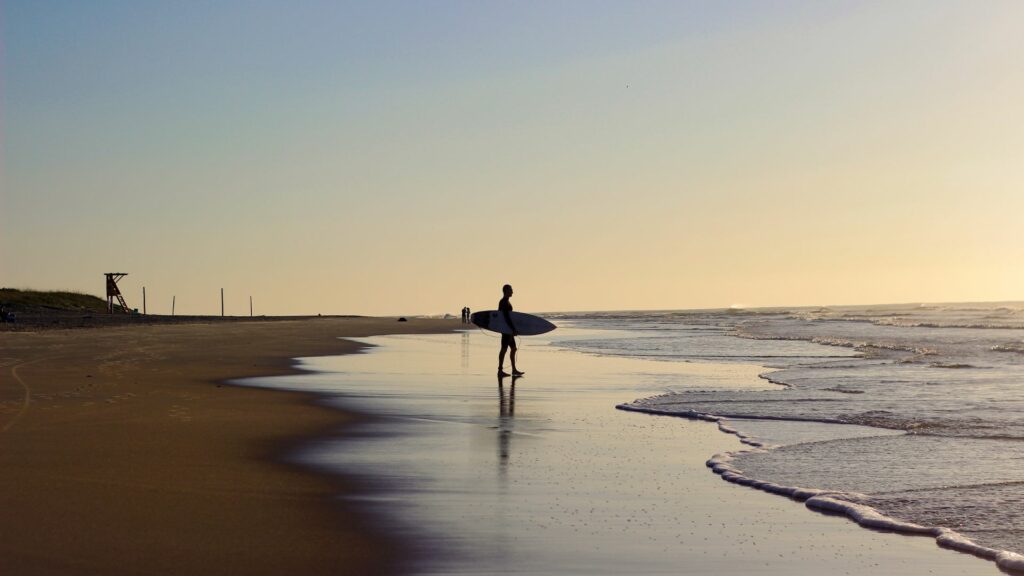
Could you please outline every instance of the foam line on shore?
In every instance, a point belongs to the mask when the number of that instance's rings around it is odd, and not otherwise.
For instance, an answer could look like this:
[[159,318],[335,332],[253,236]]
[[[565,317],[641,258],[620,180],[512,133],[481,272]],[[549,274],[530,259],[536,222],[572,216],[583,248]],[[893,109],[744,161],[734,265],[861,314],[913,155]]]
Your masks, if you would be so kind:
[[774,448],[752,438],[727,424],[725,417],[691,410],[668,411],[626,403],[615,406],[620,410],[659,416],[671,416],[716,423],[720,431],[734,435],[750,449],[715,454],[705,463],[712,471],[726,481],[801,501],[810,509],[825,513],[841,514],[849,518],[862,527],[913,535],[932,536],[941,547],[974,555],[995,562],[1000,569],[1010,572],[1024,574],[1024,555],[1009,551],[991,548],[980,545],[952,529],[939,526],[924,526],[886,516],[873,507],[855,502],[861,495],[836,491],[782,485],[748,477],[731,463],[735,455],[756,451],[766,451]]

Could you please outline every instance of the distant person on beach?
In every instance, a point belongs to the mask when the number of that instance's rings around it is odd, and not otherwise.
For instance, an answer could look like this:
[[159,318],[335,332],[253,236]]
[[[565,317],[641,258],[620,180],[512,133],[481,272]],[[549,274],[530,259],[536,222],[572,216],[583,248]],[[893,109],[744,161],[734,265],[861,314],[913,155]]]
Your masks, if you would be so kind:
[[511,314],[513,309],[511,304],[510,299],[513,294],[513,290],[511,286],[507,284],[503,286],[503,297],[499,302],[498,308],[512,332],[511,334],[502,334],[501,341],[501,347],[499,355],[499,363],[498,376],[508,376],[509,374],[503,371],[504,359],[507,351],[511,348],[510,361],[511,359],[512,376],[519,376],[525,373],[518,370],[516,366],[516,361],[517,347],[515,337],[518,332],[512,321]]

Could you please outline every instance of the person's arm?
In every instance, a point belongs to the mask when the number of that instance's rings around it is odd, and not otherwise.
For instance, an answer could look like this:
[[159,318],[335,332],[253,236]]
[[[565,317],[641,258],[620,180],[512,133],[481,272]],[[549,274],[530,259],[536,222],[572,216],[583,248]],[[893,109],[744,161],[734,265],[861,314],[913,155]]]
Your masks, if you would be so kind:
[[507,325],[511,328],[513,336],[518,335],[518,331],[514,325],[510,314],[511,310],[511,306],[507,303],[501,307],[501,311],[503,315]]

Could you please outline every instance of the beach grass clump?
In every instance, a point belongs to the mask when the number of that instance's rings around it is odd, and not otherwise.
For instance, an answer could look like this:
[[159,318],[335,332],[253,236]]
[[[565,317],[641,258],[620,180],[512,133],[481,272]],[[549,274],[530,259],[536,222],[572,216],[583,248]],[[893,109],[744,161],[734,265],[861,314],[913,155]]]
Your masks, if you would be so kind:
[[96,296],[74,291],[41,291],[25,289],[0,288],[0,304],[14,308],[43,308],[63,310],[106,312],[106,301]]

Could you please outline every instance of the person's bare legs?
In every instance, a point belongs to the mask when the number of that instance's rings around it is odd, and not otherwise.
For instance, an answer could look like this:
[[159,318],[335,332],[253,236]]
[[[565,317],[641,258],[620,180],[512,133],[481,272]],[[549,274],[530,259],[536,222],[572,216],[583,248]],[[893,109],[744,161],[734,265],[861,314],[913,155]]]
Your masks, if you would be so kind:
[[[505,356],[509,346],[507,342],[505,342],[503,337],[503,339],[499,354],[499,359],[498,376],[507,376],[508,374],[504,372],[503,367]],[[514,361],[515,353],[513,350],[512,358],[513,366],[514,371]]]
[[518,350],[513,337],[513,340],[510,344],[511,352],[510,356],[512,371],[512,376],[519,376],[525,373],[520,371],[519,371],[516,365],[516,359]]
[[517,349],[517,344],[513,335],[503,335],[502,338],[501,349],[499,355],[499,366],[498,375],[508,375],[503,369],[505,355],[510,348],[511,352],[510,357],[512,369],[512,375],[518,376],[524,374],[518,370],[516,365]]

